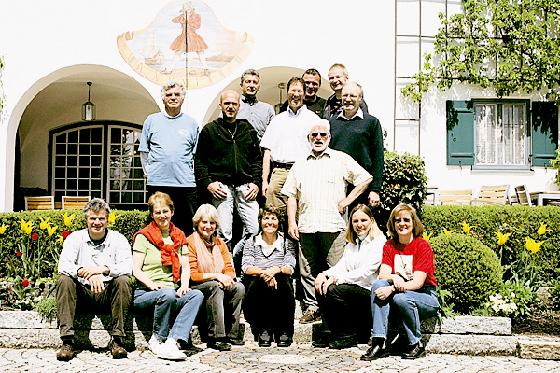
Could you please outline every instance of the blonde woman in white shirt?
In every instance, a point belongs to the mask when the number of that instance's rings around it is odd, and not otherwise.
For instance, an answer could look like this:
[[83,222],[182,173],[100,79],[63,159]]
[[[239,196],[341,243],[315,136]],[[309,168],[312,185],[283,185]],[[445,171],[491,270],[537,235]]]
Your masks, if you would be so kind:
[[381,262],[383,247],[387,239],[379,228],[369,207],[363,204],[359,204],[351,211],[346,232],[347,243],[342,257],[336,265],[321,273],[315,279],[315,291],[323,321],[323,332],[313,342],[314,347],[329,347],[335,349],[342,349],[356,346],[359,339],[368,340],[371,323],[371,285],[377,279]]

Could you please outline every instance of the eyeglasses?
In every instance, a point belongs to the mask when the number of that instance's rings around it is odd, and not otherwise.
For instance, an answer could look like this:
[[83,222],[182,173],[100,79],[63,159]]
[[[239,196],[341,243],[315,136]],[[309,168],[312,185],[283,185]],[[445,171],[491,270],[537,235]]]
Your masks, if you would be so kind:
[[324,132],[313,132],[311,134],[310,132],[310,136],[313,138],[316,137],[320,137],[319,136],[324,138],[328,136],[328,133]]
[[168,97],[173,97],[173,96],[177,97],[181,97],[182,95],[182,93],[174,92],[176,93],[165,93],[165,96]]
[[396,223],[400,223],[402,221],[406,223],[410,223],[411,222],[411,218],[400,218],[396,217],[395,219],[394,217],[394,222]]

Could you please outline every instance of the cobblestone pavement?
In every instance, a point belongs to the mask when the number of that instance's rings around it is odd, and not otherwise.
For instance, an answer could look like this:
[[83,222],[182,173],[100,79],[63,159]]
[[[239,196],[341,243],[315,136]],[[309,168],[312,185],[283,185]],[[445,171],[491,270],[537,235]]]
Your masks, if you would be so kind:
[[241,347],[234,346],[231,352],[219,352],[208,349],[181,362],[169,361],[158,359],[150,351],[135,351],[130,353],[128,359],[113,360],[107,351],[82,351],[71,362],[60,362],[56,360],[54,349],[0,349],[0,372],[121,372],[204,372],[408,372],[487,372],[560,372],[560,361],[532,360],[513,357],[481,357],[431,354],[423,358],[415,360],[405,360],[398,357],[390,357],[371,362],[360,361],[359,356],[367,349],[365,345],[341,351],[325,349],[316,349],[307,344],[294,345],[288,348],[259,348],[254,342]]

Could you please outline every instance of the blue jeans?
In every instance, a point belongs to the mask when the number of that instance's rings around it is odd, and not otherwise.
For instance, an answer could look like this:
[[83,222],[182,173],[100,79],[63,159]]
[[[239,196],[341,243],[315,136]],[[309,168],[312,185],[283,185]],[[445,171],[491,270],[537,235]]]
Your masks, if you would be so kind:
[[[228,245],[234,256],[241,254],[244,242],[247,238],[259,233],[259,223],[258,221],[259,207],[257,200],[247,201],[244,196],[247,192],[249,188],[249,184],[245,184],[238,186],[228,185],[222,184],[222,188],[227,194],[226,199],[219,199],[213,198],[212,203],[217,209],[220,222],[218,230],[220,235]],[[235,206],[243,225],[243,230],[242,239],[235,245],[231,242],[232,238],[233,210]]]
[[373,322],[372,331],[372,337],[386,339],[387,335],[390,311],[397,312],[399,320],[411,346],[419,342],[421,338],[421,333],[420,328],[422,319],[435,316],[440,306],[436,295],[435,288],[431,287],[427,287],[413,291],[395,292],[385,300],[378,299],[375,294],[375,290],[381,287],[390,286],[386,280],[378,280],[372,285],[371,296],[371,305]]
[[[153,332],[161,341],[169,337],[179,340],[188,341],[192,326],[202,304],[204,298],[202,292],[193,289],[189,291],[181,297],[176,296],[176,290],[171,288],[163,288],[158,290],[148,291],[140,289],[135,289],[133,305],[137,309],[145,309],[154,306]],[[173,325],[170,330],[171,323]]]

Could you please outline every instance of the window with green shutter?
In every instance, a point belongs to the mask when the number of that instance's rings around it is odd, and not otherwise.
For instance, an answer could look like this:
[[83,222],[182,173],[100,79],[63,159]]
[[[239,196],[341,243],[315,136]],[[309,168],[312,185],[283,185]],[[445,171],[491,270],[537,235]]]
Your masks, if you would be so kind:
[[531,123],[529,123],[529,100],[493,100],[481,99],[468,101],[447,101],[447,165],[471,165],[479,169],[528,169],[531,165],[538,166],[547,166],[550,160],[554,158],[558,142],[558,109],[554,103],[542,102],[534,102],[532,110]]
[[531,158],[533,166],[550,166],[550,160],[555,158],[555,151],[558,146],[558,108],[556,104],[552,102],[532,102],[532,154]]
[[474,165],[474,113],[471,101],[446,101],[447,125],[447,165]]

